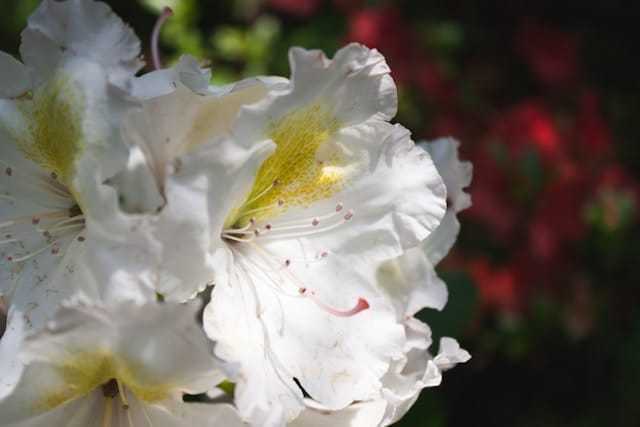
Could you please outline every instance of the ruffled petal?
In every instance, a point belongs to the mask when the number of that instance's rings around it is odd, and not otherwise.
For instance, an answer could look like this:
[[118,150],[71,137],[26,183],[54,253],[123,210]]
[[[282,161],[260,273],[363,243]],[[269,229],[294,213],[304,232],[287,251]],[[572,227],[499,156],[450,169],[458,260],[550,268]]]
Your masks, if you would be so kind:
[[[216,284],[204,315],[204,326],[210,338],[216,341],[216,354],[227,362],[239,362],[239,371],[236,375],[236,403],[242,416],[255,425],[278,425],[295,417],[303,407],[302,394],[295,381],[315,400],[332,409],[342,408],[355,400],[364,400],[377,395],[380,385],[379,378],[385,373],[392,358],[399,357],[404,335],[389,304],[369,287],[362,278],[352,272],[347,264],[337,259],[308,264],[294,260],[283,274],[276,276],[277,266],[259,267],[267,261],[258,255],[243,255],[234,252],[236,268],[229,284]],[[366,301],[368,308],[351,310]],[[273,247],[264,247],[265,252],[276,253]]]
[[138,58],[140,50],[140,43],[132,29],[122,22],[105,3],[92,1],[70,0],[63,2],[44,0],[29,18],[27,27],[22,34],[21,56],[25,64],[33,69],[36,86],[50,79],[52,70],[64,67],[82,67],[83,63],[90,62],[100,66],[113,84],[126,85],[131,76],[141,67],[142,63]]

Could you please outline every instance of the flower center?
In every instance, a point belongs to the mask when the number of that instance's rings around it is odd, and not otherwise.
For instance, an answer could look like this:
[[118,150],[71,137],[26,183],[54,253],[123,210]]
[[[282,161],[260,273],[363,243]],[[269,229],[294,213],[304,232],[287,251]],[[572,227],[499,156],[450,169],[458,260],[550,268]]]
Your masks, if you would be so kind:
[[47,391],[37,405],[47,410],[84,396],[100,388],[109,406],[115,397],[120,397],[123,408],[128,409],[127,390],[137,398],[147,403],[154,403],[170,396],[171,386],[158,380],[140,364],[129,362],[123,358],[99,352],[80,352],[69,359],[60,364],[58,373],[62,383],[58,388]]
[[323,302],[316,292],[305,285],[292,273],[288,270],[294,263],[306,265],[325,261],[329,256],[329,251],[321,251],[312,258],[297,259],[289,257],[283,258],[269,252],[262,244],[271,240],[292,239],[330,231],[339,227],[353,218],[354,214],[353,210],[344,211],[343,203],[338,203],[332,212],[316,217],[271,223],[259,224],[253,216],[245,227],[225,229],[222,234],[223,239],[227,241],[237,262],[238,267],[244,269],[248,278],[261,277],[260,283],[265,283],[277,292],[289,297],[301,297],[308,298],[324,311],[340,317],[349,317],[369,308],[368,302],[363,298],[359,298],[356,304],[352,308],[345,310],[336,309]]

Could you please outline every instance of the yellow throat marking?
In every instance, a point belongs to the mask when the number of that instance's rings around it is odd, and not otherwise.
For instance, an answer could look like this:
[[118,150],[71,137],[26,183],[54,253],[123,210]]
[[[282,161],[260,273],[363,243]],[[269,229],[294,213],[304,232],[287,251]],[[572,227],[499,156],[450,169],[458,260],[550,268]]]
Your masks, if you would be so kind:
[[76,171],[76,165],[84,144],[80,117],[83,106],[72,83],[62,77],[53,80],[37,90],[33,95],[33,99],[21,105],[20,111],[27,119],[27,135],[17,138],[20,148],[26,156],[46,170],[55,173],[60,181],[69,188]]
[[268,136],[276,145],[276,150],[263,164],[258,172],[252,189],[244,204],[233,212],[226,221],[228,226],[245,226],[253,216],[258,220],[271,217],[293,206],[305,207],[315,201],[331,197],[343,187],[345,174],[342,168],[345,164],[337,150],[326,149],[320,154],[321,145],[332,137],[339,128],[339,123],[328,108],[316,105],[293,112],[270,125]]
[[58,376],[65,385],[59,389],[46,390],[36,406],[43,409],[51,409],[72,400],[85,396],[114,378],[121,383],[139,399],[147,403],[153,403],[169,397],[172,389],[171,385],[163,382],[142,365],[130,362],[119,357],[100,352],[79,352],[59,366]]

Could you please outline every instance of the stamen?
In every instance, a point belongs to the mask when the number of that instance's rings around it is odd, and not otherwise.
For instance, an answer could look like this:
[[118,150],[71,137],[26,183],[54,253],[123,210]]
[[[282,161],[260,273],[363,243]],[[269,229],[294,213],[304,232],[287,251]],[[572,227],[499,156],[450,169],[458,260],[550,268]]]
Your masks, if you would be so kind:
[[343,203],[338,203],[335,208],[335,211],[338,212],[339,212],[344,208]]
[[338,317],[350,317],[355,315],[362,311],[366,310],[370,307],[368,302],[363,298],[359,298],[355,306],[349,310],[344,311],[335,309],[329,306],[321,300],[316,296],[314,291],[311,291],[306,288],[300,288],[299,292],[309,298],[317,305],[322,309]]
[[128,409],[129,405],[126,397],[124,387],[122,383],[119,379],[116,379],[118,389],[122,402],[123,409]]
[[10,167],[6,167],[5,171],[6,175],[10,177],[11,175],[12,177],[12,168]]
[[162,65],[159,56],[159,51],[158,47],[159,41],[159,34],[162,27],[167,19],[173,15],[173,10],[169,7],[165,7],[155,23],[152,34],[151,47],[152,60],[154,68],[158,70],[162,68]]
[[105,397],[105,402],[103,418],[103,427],[111,427],[112,408],[113,398],[111,397]]
[[275,179],[269,186],[251,199],[245,202],[244,201],[244,206],[247,206],[258,200],[268,193],[271,189],[279,185],[280,183],[279,179]]
[[[35,216],[29,216],[15,219],[6,221],[0,223],[0,228],[10,227],[16,225],[31,222],[37,224],[41,219],[52,218],[67,217],[71,214],[69,210],[64,210]],[[33,222],[35,219],[35,223]]]
[[[7,256],[7,260],[17,263],[24,261],[37,255],[54,246],[58,242],[55,240],[41,247],[33,252],[28,253],[20,257],[16,258],[9,255]],[[59,251],[59,248],[54,252],[56,248],[52,248],[52,252],[55,256]]]
[[[279,198],[278,202],[267,206],[261,207],[259,207],[245,211],[242,212],[243,217],[248,214],[251,214],[264,211],[273,209],[284,205],[284,200]],[[254,220],[255,222],[255,217]]]

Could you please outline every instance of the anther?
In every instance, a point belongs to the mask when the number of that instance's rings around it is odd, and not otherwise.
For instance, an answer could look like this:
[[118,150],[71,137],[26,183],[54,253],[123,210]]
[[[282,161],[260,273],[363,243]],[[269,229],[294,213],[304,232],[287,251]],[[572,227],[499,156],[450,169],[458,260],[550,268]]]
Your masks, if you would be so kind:
[[85,241],[85,237],[83,236],[78,236],[77,239],[79,242],[83,242]]
[[345,221],[349,220],[353,217],[353,213],[354,214],[352,210],[351,210],[344,215],[344,219]]
[[329,253],[327,251],[323,251],[320,255],[320,258],[324,258],[328,257]]
[[273,187],[278,186],[280,184],[280,180],[279,179],[275,179],[273,182]]
[[320,221],[316,218],[314,218],[312,222],[313,227],[314,226],[317,226],[318,225]]
[[290,266],[291,262],[291,260],[290,259],[286,259],[285,261],[285,265],[286,267]]
[[53,180],[57,180],[57,176],[58,177],[56,173],[57,172],[51,172],[51,174],[50,175]]
[[256,219],[255,217],[251,217],[249,220],[249,221],[251,224],[255,224],[256,223]]
[[272,225],[268,223],[268,224],[265,225],[266,230],[270,230],[272,229]]
[[260,234],[260,233],[259,229],[254,229],[254,234],[257,238]]
[[152,34],[151,51],[152,57],[152,61],[155,69],[157,70],[163,68],[159,58],[158,40],[160,31],[166,20],[173,15],[172,9],[168,7],[165,7],[155,23]]
[[336,205],[335,210],[336,212],[340,212],[344,207],[342,203],[340,203]]
[[33,225],[35,225],[39,224],[40,220],[40,218],[38,217],[33,217],[31,222],[32,222]]
[[278,201],[278,206],[283,206],[285,203],[284,199],[281,199],[281,197]]
[[59,253],[60,249],[61,248],[57,245],[54,245],[51,250],[51,254],[56,255]]
[[12,176],[12,168],[10,167],[6,167],[5,172],[7,176]]

